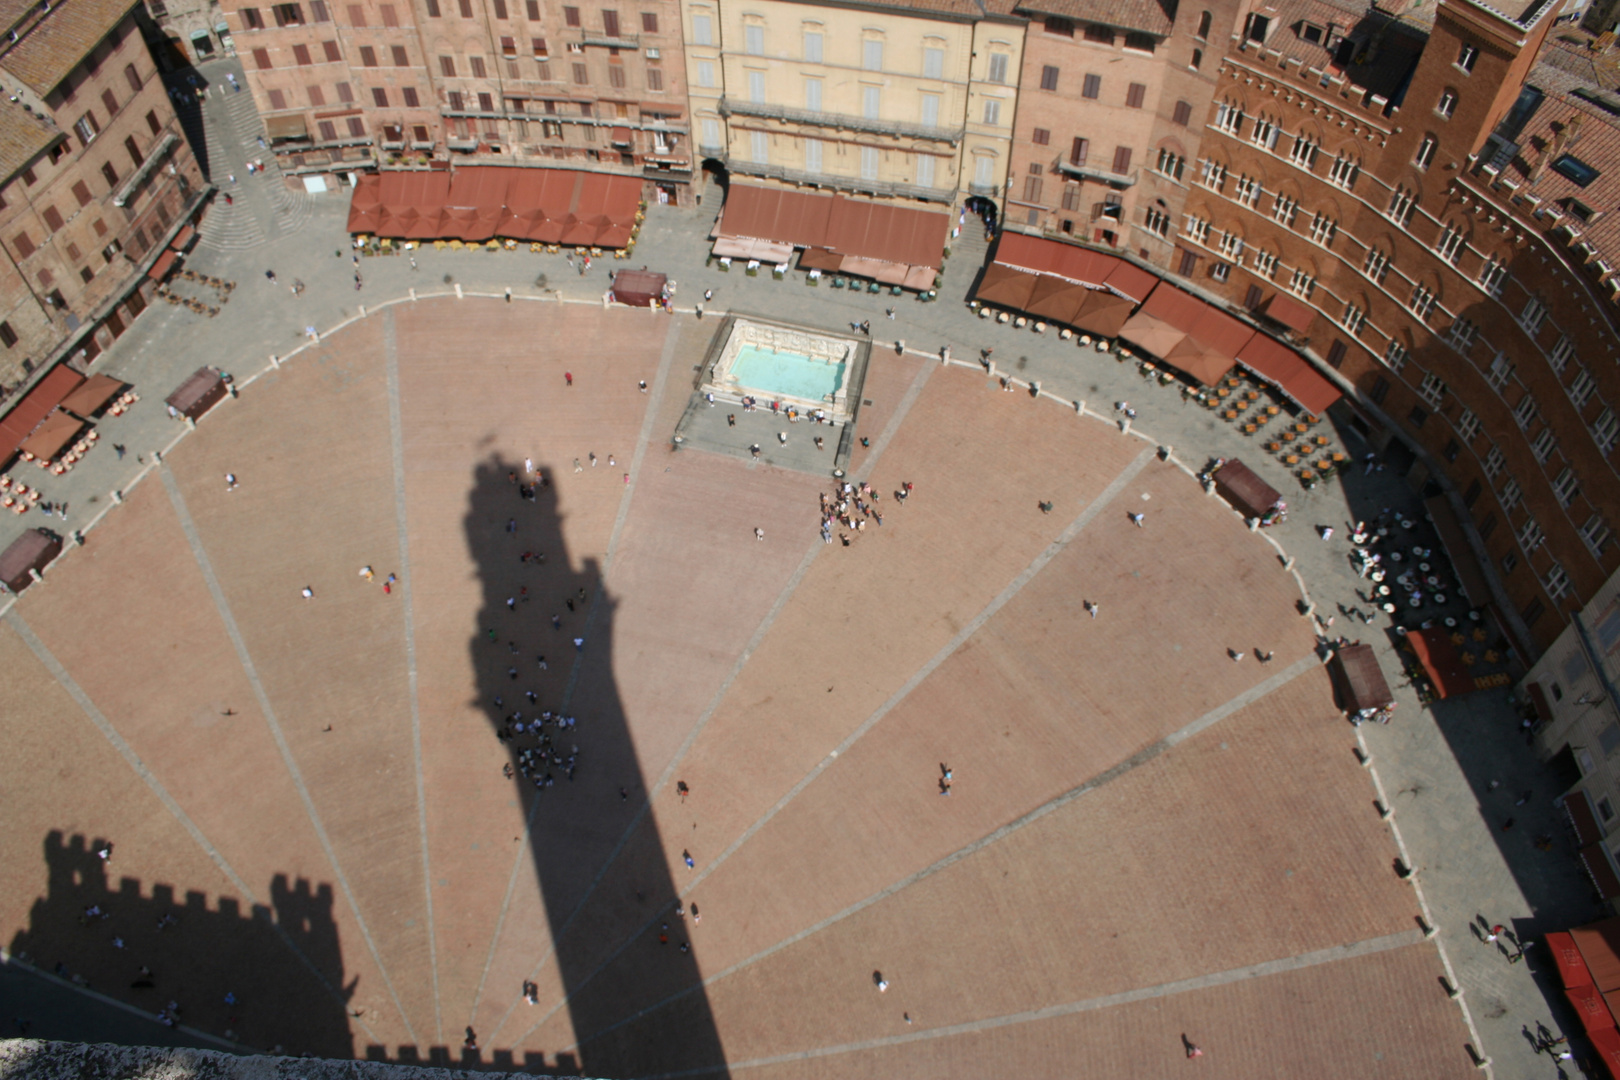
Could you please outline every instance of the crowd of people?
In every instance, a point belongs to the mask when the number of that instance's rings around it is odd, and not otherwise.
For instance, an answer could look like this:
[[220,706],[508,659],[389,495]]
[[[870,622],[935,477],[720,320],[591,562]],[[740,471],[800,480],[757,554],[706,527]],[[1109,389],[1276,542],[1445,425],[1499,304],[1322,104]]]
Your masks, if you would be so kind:
[[[884,517],[876,505],[881,499],[881,493],[868,482],[862,481],[857,485],[843,480],[831,495],[824,492],[820,494],[821,535],[824,543],[833,543],[835,527],[839,529],[836,536],[844,547],[850,546],[853,536],[858,536],[865,531],[868,521],[881,528]],[[903,504],[913,490],[913,483],[904,482],[893,494],[897,506]]]

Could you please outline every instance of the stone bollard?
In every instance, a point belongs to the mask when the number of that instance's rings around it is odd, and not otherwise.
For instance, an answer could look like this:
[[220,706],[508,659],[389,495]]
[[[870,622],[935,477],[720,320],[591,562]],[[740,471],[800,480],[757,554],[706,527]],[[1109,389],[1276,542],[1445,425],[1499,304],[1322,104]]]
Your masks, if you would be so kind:
[[196,425],[195,420],[189,416],[184,416],[185,424],[188,430],[196,430]]
[[1438,931],[1434,926],[1430,924],[1420,915],[1415,919],[1424,937],[1428,939],[1435,937]]
[[1288,555],[1283,562],[1283,568],[1285,572],[1293,570],[1295,563],[1294,557]]
[[948,345],[942,347],[940,351],[941,363],[947,365],[950,361],[950,346]]
[[1128,435],[1131,427],[1131,421],[1128,417],[1123,419],[1119,423],[1120,429],[1123,435]]
[[1375,801],[1375,806],[1381,819],[1388,820],[1393,817],[1393,809],[1388,805],[1382,802]]
[[122,493],[120,489],[115,489],[110,492],[110,497],[115,504],[121,504],[123,500]]
[[410,299],[413,303],[417,301],[417,294],[415,289],[412,286],[408,291]]
[[1358,746],[1353,751],[1359,763],[1362,767],[1369,767],[1372,762],[1372,757],[1369,752]]
[[358,306],[359,313],[362,318],[368,317],[366,306],[363,303]]
[[162,451],[158,450],[154,450],[152,454],[154,462],[161,465],[163,461]]
[[277,354],[270,354],[269,359],[272,367],[278,369],[281,367],[281,362]]
[[1249,518],[1249,532],[1260,532],[1260,518]]
[[458,300],[464,299],[463,289],[461,285],[458,281],[455,285],[455,293]]
[[1306,603],[1302,611],[1302,615],[1307,618],[1309,618],[1314,615],[1316,607],[1314,601]]
[[1159,452],[1160,460],[1165,461],[1170,461],[1173,451],[1173,447],[1167,444],[1159,447]]
[[43,584],[44,579],[37,569],[30,567],[28,571],[30,578],[34,583]]
[[512,290],[510,287],[506,287],[504,291],[505,302],[510,303],[512,299]]
[[1463,997],[1463,991],[1461,987],[1455,984],[1442,975],[1440,982],[1445,989],[1449,998],[1456,1000]]
[[1078,416],[1083,416],[1086,410],[1086,402],[1083,400],[1076,400],[1074,403],[1074,407]]

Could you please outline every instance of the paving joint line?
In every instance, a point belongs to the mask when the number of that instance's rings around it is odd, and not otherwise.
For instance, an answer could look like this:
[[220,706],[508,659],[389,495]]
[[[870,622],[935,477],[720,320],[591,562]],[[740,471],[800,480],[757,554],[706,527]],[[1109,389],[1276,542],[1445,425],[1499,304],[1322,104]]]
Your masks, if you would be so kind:
[[[45,668],[162,804],[248,903],[251,910],[262,906],[254,890],[245,882],[117,730],[88,694],[26,621],[15,609],[6,611],[5,619]],[[320,984],[348,1011],[347,1001],[274,919],[268,919],[267,923],[286,946],[316,977]],[[361,1017],[352,1017],[359,1020],[367,1035],[375,1041],[376,1035]],[[9,956],[0,949],[0,957]]]
[[[629,465],[629,480],[622,495],[603,560],[600,579],[587,614],[583,636],[588,644],[591,639],[634,493],[658,417],[658,410],[680,340],[679,324],[670,319],[653,384],[649,393],[642,426]],[[522,845],[516,858],[472,1006],[472,1011],[476,1016],[489,970],[502,935],[525,852],[532,852],[532,831],[539,800],[533,799],[525,819]],[[577,653],[561,701],[561,709],[567,710],[576,689],[583,662],[583,653]],[[511,1002],[491,1033],[492,1040],[510,1017],[516,1003]],[[582,904],[572,912],[559,931],[564,934],[581,910]]]
[[[1090,501],[1056,539],[1052,541],[984,607],[844,739],[783,794],[781,798],[690,879],[676,894],[680,897],[687,897],[835,762],[837,758],[855,744],[970,639],[1052,561],[1152,461],[1153,453],[1145,450],[1132,459],[1097,496]],[[627,949],[663,916],[657,914],[613,950],[579,985],[583,987]]]
[[[641,803],[632,819],[592,880],[565,926],[571,923],[591,897],[645,818],[650,814],[654,795],[668,786],[685,757],[715,713],[754,652],[759,647],[780,613],[795,593],[825,544],[818,538],[811,542],[799,565],[790,576],[704,710]],[[863,464],[869,475],[928,381],[933,367],[925,365],[918,371]],[[565,989],[565,996],[523,1032],[523,1038],[545,1022],[570,1000],[572,994]],[[531,979],[540,971],[555,950],[555,941],[531,970]]]
[[422,737],[416,640],[414,630],[412,579],[409,549],[409,527],[403,441],[403,427],[395,313],[390,308],[382,318],[390,428],[390,444],[399,553],[399,583],[402,592],[403,618],[414,771],[415,777],[432,995],[434,1006],[435,1042],[444,1043],[436,939],[436,930],[426,806],[427,799],[423,766]]
[[1308,671],[1321,666],[1313,654],[1301,658],[1287,668],[1100,773],[923,868],[905,876],[840,911],[688,987],[576,1042],[576,1046],[597,1038],[709,986],[810,937],[987,848],[1166,753],[1176,745],[1269,694]]
[[701,1068],[649,1075],[642,1080],[671,1080],[738,1069],[759,1068],[915,1043],[1060,1018],[1262,978],[1373,955],[1421,943],[1421,934],[1414,929],[1213,973],[1097,997],[919,1031]]
[[299,795],[308,817],[392,1000],[411,1040],[417,1041],[410,1019],[400,1000],[363,914],[337,858],[336,853],[274,711],[267,691],[260,678],[220,582],[214,572],[198,531],[171,470],[162,468],[160,475],[180,524],[248,680],[292,782]]

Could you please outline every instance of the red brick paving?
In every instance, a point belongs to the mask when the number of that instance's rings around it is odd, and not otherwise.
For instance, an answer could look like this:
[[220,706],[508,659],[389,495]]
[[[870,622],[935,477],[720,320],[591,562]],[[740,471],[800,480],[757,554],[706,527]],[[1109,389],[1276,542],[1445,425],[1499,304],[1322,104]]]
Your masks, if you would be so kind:
[[[678,861],[684,847],[706,868],[972,620],[1146,447],[1051,403],[989,391],[982,374],[936,368],[876,469],[886,521],[846,549],[815,541],[816,478],[668,445],[713,325],[572,307],[445,301],[374,315],[228,402],[172,455],[171,467],[420,1045],[475,1022],[484,1045],[557,1054],[583,1036],[585,1070],[618,1076],[749,1061],[1085,1000],[1414,929],[1415,907],[1320,671],[1314,669],[1214,727],[979,852],[673,1003],[658,1003],[883,889],[1231,700],[1310,652],[1311,639],[1273,552],[1177,470],[1151,462],[1016,596],[699,886],[691,957],[637,933],[693,874]],[[333,881],[157,477],[153,477],[19,608],[255,889],[277,872]],[[1163,1075],[1183,1066],[1242,1076],[1459,1075],[1466,1030],[1439,988],[1435,951],[1425,944],[1069,1016],[744,1071],[866,1073]],[[1,630],[0,677],[63,742],[7,716],[21,766],[39,774],[75,762],[43,801],[6,794],[8,864],[35,865],[48,828],[104,830],[147,878],[220,893],[220,875],[160,807],[129,821],[118,809],[155,802],[10,631]],[[492,696],[531,687],[558,703],[586,616],[560,607],[581,586],[598,604],[573,700],[583,769],[539,798],[533,851],[519,843],[524,809],[491,729]],[[363,562],[386,574],[399,553],[383,335],[390,317],[398,346],[414,630],[441,1027],[436,1034],[405,654],[405,606],[355,575]],[[616,793],[660,778],[808,552],[810,566],[675,771],[694,791],[683,805],[668,788],[605,869],[637,806]],[[389,1052],[408,1041],[341,895],[333,905],[344,970]],[[875,356],[861,432],[875,439],[927,360]],[[11,874],[0,898],[6,936],[27,928],[43,877]],[[538,508],[520,502],[504,475],[531,454],[556,480]],[[623,480],[649,408],[656,417],[631,498]],[[538,962],[541,1004],[500,1022]],[[674,349],[664,397],[639,394],[668,346]],[[956,767],[956,795],[943,800],[932,787],[939,760]],[[1198,1063],[1180,1061],[1181,1029],[1211,1049]],[[555,957],[551,938],[603,872]],[[514,617],[503,601],[526,583],[534,598]],[[624,521],[605,585],[599,579],[619,513]],[[535,543],[552,557],[543,570],[516,559]],[[918,485],[904,508],[886,495],[903,479]],[[499,937],[494,937],[514,864],[519,874]],[[869,985],[874,966],[894,980],[887,996]],[[240,717],[204,723],[222,700]]]

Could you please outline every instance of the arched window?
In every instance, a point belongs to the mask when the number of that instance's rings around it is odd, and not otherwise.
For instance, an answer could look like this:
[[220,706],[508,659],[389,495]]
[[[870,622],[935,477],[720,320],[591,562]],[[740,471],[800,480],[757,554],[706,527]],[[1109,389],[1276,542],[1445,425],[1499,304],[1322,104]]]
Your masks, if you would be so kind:
[[1212,13],[1206,10],[1201,13],[1198,24],[1198,28],[1195,35],[1198,39],[1203,40],[1207,39],[1212,25]]

